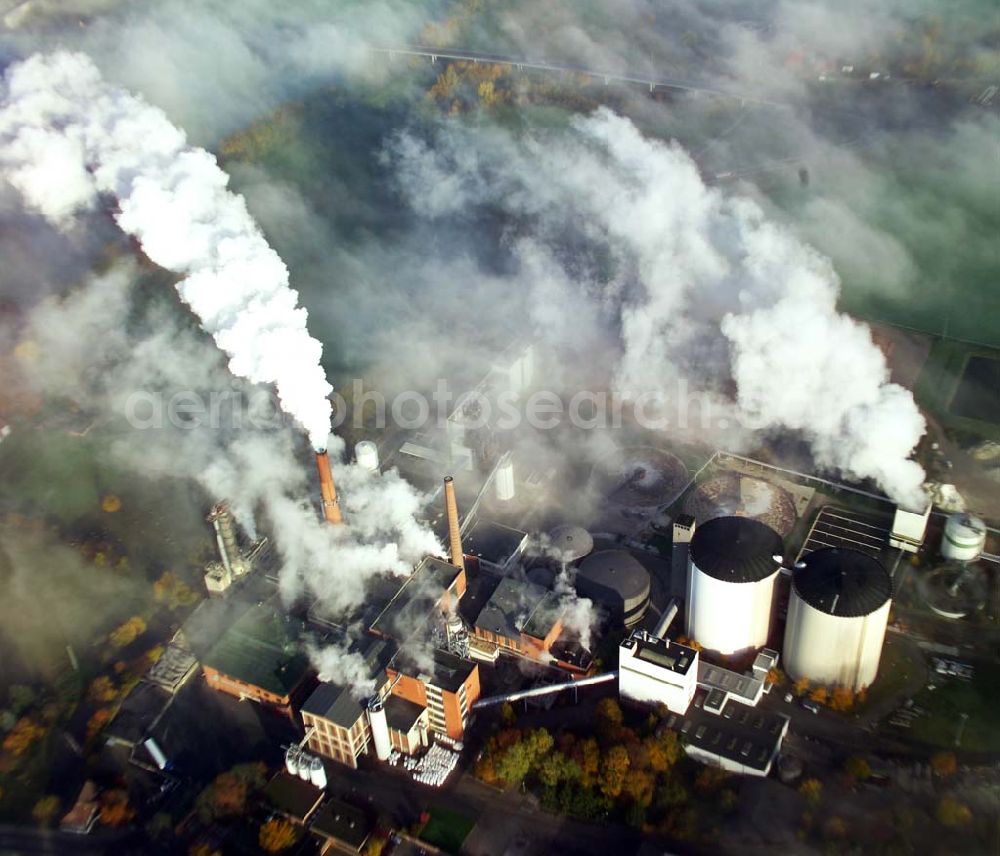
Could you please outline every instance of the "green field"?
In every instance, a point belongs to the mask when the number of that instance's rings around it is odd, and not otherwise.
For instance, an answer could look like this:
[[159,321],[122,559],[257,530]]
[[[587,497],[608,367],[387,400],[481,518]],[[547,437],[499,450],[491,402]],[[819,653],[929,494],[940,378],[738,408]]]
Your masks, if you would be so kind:
[[971,361],[973,368],[985,361],[992,363],[1000,358],[1000,350],[953,340],[937,339],[934,344],[914,390],[919,402],[937,415],[946,427],[984,438],[1000,440],[1000,424],[983,418],[973,419],[953,411],[957,398],[960,412],[970,413],[979,410],[977,415],[989,417],[1000,391],[977,390],[982,399],[978,402],[970,401],[969,388],[963,389],[963,381],[968,381],[967,372]]
[[445,809],[437,808],[432,811],[429,821],[419,836],[422,840],[448,853],[455,854],[459,853],[462,844],[475,825],[476,821],[456,812]]
[[914,698],[915,705],[927,710],[927,714],[914,719],[910,732],[913,738],[937,746],[953,748],[963,714],[968,717],[963,730],[960,749],[972,751],[1000,751],[1000,713],[997,708],[997,700],[1000,696],[1000,663],[981,663],[976,665],[974,680],[964,681],[952,677],[943,679],[936,690],[925,689]]

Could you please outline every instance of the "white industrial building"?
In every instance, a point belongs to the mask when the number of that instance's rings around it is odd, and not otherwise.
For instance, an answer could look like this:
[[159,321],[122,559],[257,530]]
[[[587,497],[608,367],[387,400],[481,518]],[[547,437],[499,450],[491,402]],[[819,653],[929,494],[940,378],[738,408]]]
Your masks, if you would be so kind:
[[918,511],[908,510],[900,507],[896,509],[889,541],[890,546],[907,552],[916,553],[923,544],[931,508],[929,502],[925,509]]
[[664,704],[671,712],[683,714],[690,705],[698,686],[698,652],[692,648],[667,640],[662,640],[641,631],[637,631],[621,643],[619,650],[619,693],[624,698],[641,703]]
[[890,576],[877,559],[855,550],[836,548],[824,548],[808,554],[794,569],[784,642],[784,659],[786,671],[793,679],[806,678],[818,684],[844,686],[856,691],[870,685],[876,679],[891,603],[892,585]]
[[783,545],[780,536],[767,525],[749,518],[730,516],[716,518],[698,527],[691,538],[689,559],[686,614],[687,635],[707,650],[726,656],[743,653],[764,646],[768,637],[775,579],[781,567]]

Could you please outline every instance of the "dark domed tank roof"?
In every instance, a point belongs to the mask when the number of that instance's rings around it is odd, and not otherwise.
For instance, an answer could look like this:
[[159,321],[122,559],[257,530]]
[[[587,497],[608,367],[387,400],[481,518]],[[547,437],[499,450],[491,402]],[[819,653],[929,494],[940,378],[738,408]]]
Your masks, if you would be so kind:
[[690,543],[690,555],[693,562],[701,572],[720,580],[735,583],[751,583],[767,578],[778,570],[778,564],[773,557],[782,555],[784,547],[781,537],[767,525],[751,518],[732,516],[725,516],[712,519],[697,527]]
[[594,547],[594,540],[587,530],[581,527],[573,525],[563,525],[555,528],[549,533],[550,547],[562,560],[571,562],[579,560],[592,552]]
[[810,606],[829,615],[841,617],[862,617],[878,610],[892,597],[892,582],[889,574],[878,560],[867,554],[855,550],[831,547],[819,549],[808,554],[793,571],[793,586],[797,595]]
[[649,574],[640,562],[627,552],[622,550],[604,550],[592,554],[584,559],[578,570],[576,579],[578,587],[598,586],[606,590],[616,592],[625,601],[648,597],[650,585]]

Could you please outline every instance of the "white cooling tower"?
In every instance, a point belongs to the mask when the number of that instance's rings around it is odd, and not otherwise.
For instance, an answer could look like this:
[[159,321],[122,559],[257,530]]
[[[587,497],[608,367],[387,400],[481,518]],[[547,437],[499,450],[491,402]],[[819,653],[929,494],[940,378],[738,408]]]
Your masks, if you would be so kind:
[[312,784],[318,788],[325,789],[327,784],[327,778],[325,768],[322,760],[318,757],[312,755],[309,765],[309,778]]
[[382,761],[387,760],[391,753],[391,743],[383,701],[380,697],[376,696],[369,702],[367,710],[376,757]]
[[728,656],[764,646],[768,637],[774,582],[780,567],[783,545],[780,536],[768,526],[751,518],[730,516],[715,518],[698,527],[690,542],[686,613],[687,635],[709,651]]
[[872,684],[876,678],[891,604],[892,586],[890,577],[878,560],[866,554],[849,549],[823,548],[807,555],[794,569],[784,640],[784,662],[787,673],[793,679],[806,678],[816,684],[843,686],[857,691]]
[[355,446],[355,459],[358,466],[372,473],[378,473],[380,466],[378,447],[373,441],[365,440],[361,440]]
[[980,556],[985,545],[987,530],[984,522],[979,518],[967,513],[953,514],[947,520],[941,544],[941,555],[948,560],[962,562],[969,562],[976,561]]
[[513,499],[515,495],[515,487],[513,461],[511,453],[507,451],[501,459],[497,466],[495,477],[495,487],[497,498],[501,501],[507,502]]

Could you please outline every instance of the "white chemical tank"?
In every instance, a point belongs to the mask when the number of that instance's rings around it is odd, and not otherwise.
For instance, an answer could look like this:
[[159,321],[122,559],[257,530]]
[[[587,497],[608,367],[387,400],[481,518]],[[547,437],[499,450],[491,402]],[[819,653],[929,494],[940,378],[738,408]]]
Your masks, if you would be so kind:
[[981,554],[985,545],[987,532],[986,525],[979,517],[966,513],[958,513],[950,516],[947,521],[942,538],[941,549],[942,556],[948,560],[962,562],[971,562],[977,560]]
[[312,784],[318,788],[325,789],[327,784],[327,778],[324,765],[320,757],[312,756],[309,765],[309,777]]
[[372,473],[378,473],[380,465],[378,449],[377,445],[373,441],[365,440],[361,440],[355,446],[355,459],[358,466]]
[[300,779],[308,782],[310,779],[310,766],[312,759],[310,755],[302,751],[299,757],[298,772]]
[[299,773],[301,751],[297,746],[291,745],[286,751],[285,760],[286,770],[290,775],[297,776]]
[[376,756],[379,760],[384,761],[388,759],[391,752],[391,743],[383,701],[380,697],[376,696],[370,700],[367,710]]
[[794,680],[805,678],[811,682],[828,686],[841,686],[856,691],[871,685],[877,675],[891,604],[892,586],[891,577],[878,560],[860,551],[840,548],[822,548],[809,554],[794,568],[784,641],[784,663],[787,674]]
[[770,526],[750,518],[729,516],[715,518],[696,528],[690,543],[686,614],[687,635],[708,650],[726,656],[744,653],[767,644],[775,579],[781,567],[782,539]]
[[501,459],[498,464],[495,476],[495,487],[497,498],[501,501],[506,502],[512,500],[515,495],[515,490],[513,461],[511,453],[507,452]]

